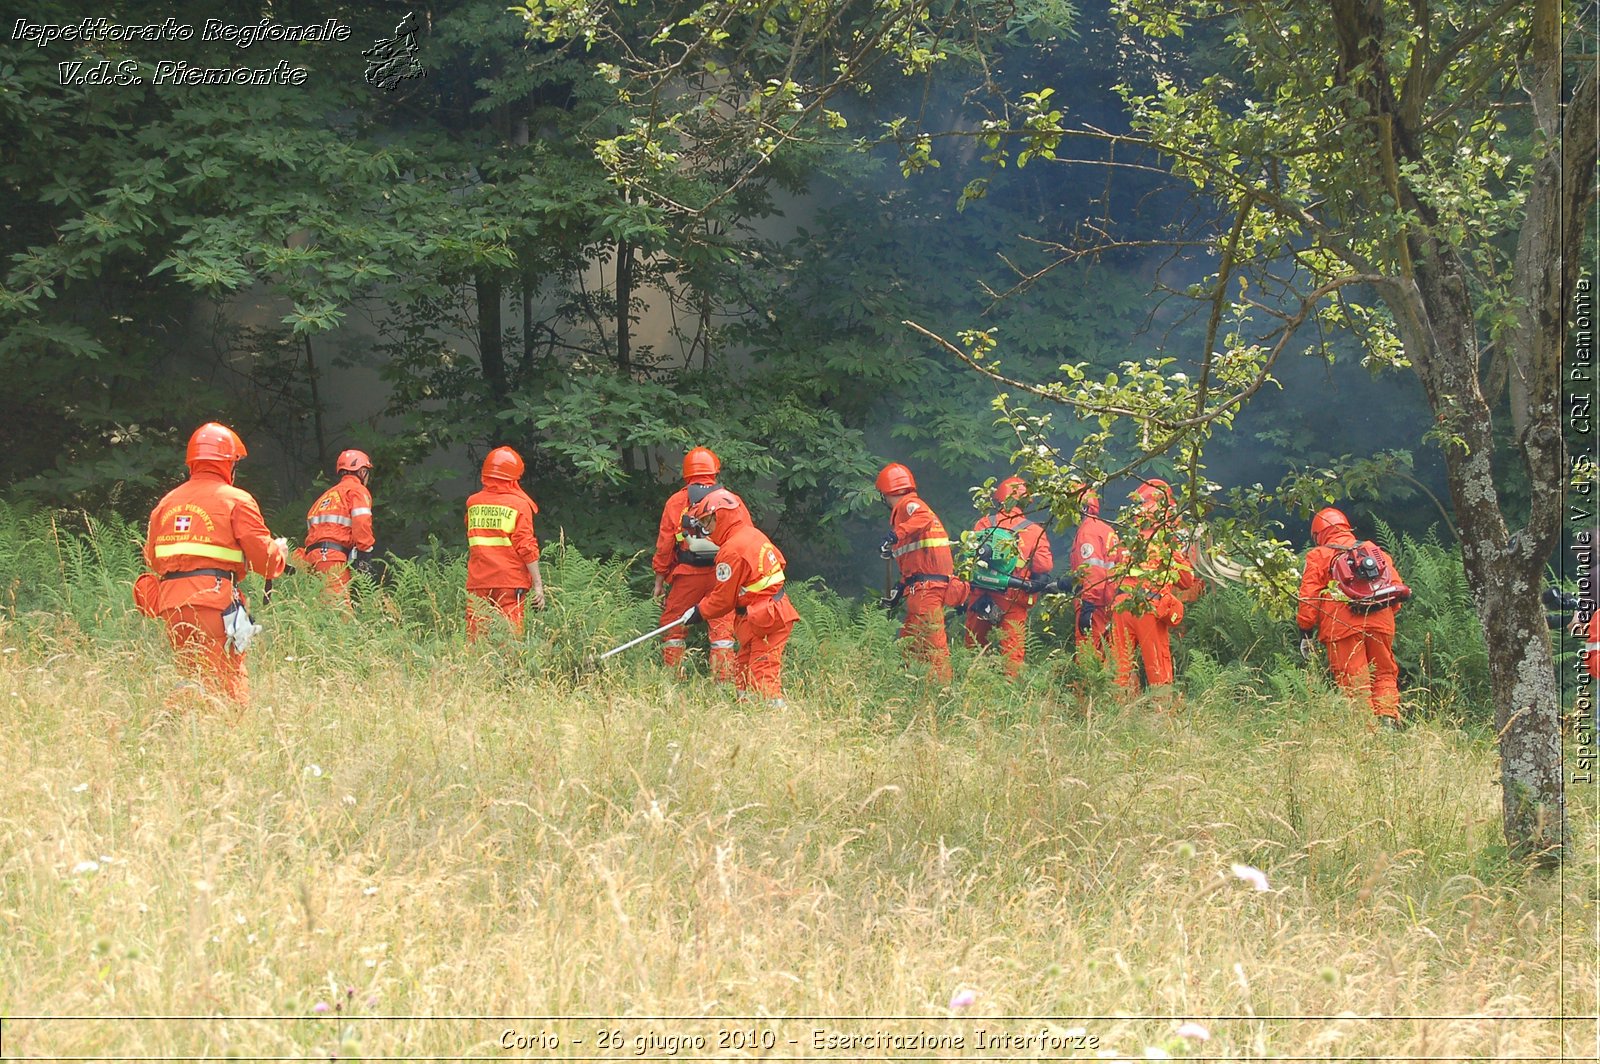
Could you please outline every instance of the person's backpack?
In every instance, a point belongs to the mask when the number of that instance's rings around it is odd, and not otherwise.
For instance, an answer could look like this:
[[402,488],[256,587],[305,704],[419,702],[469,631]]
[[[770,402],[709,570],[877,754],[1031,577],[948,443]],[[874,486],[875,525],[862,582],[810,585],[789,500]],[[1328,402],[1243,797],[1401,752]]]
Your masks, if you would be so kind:
[[974,549],[972,574],[970,582],[974,588],[987,591],[1004,591],[1010,588],[1013,576],[1026,566],[1020,550],[1021,544],[1016,530],[995,525],[978,532]]
[[1358,613],[1366,613],[1401,604],[1411,597],[1411,589],[1403,583],[1390,560],[1370,541],[1363,541],[1349,547],[1338,547],[1330,568],[1331,582],[1339,597]]

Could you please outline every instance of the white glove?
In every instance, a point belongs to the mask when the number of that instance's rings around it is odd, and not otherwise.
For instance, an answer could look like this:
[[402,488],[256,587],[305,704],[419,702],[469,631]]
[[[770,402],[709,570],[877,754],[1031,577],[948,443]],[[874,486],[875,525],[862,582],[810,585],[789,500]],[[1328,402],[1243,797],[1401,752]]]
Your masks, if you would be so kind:
[[222,620],[227,637],[226,645],[236,653],[241,655],[245,653],[251,640],[263,630],[261,625],[254,623],[241,603],[235,602],[223,614]]

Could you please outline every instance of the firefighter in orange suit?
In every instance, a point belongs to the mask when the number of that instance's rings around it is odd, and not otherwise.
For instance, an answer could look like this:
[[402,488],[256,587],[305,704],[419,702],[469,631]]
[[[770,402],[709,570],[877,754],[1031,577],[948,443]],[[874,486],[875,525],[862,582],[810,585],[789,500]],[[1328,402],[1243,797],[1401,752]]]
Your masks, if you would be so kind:
[[325,576],[330,588],[344,604],[349,604],[348,588],[350,568],[363,568],[375,549],[372,511],[373,502],[368,483],[373,464],[369,456],[363,451],[348,448],[337,457],[335,470],[339,480],[314,502],[306,516],[307,530],[305,545],[300,554],[312,570]]
[[[1399,727],[1398,667],[1392,651],[1398,604],[1361,612],[1337,596],[1331,568],[1341,549],[1358,545],[1348,518],[1339,509],[1327,508],[1312,516],[1311,531],[1315,546],[1308,552],[1300,587],[1296,620],[1305,644],[1313,635],[1325,645],[1329,666],[1337,685],[1369,705],[1382,727]],[[1374,544],[1372,548],[1392,570],[1393,560]]]
[[1110,525],[1099,517],[1100,507],[1098,495],[1091,490],[1085,490],[1080,497],[1083,515],[1073,540],[1071,558],[1078,593],[1074,601],[1076,624],[1080,639],[1087,635],[1093,647],[1103,654],[1107,643],[1111,624],[1110,608],[1118,590],[1113,574],[1119,539]]
[[1170,488],[1163,480],[1151,480],[1141,485],[1132,495],[1138,504],[1138,535],[1134,544],[1119,545],[1114,561],[1125,570],[1112,605],[1112,645],[1121,685],[1136,692],[1139,685],[1135,651],[1143,662],[1146,683],[1151,687],[1171,685],[1174,675],[1169,632],[1183,621],[1186,602],[1193,602],[1203,587],[1185,550],[1175,544],[1177,525],[1176,505]]
[[[999,509],[998,514],[981,516],[973,527],[976,534],[992,527],[1010,530],[1016,535],[1020,564],[1011,574],[1019,581],[1042,583],[1054,567],[1054,559],[1044,527],[1026,517],[1020,506],[1028,493],[1026,481],[1013,475],[1002,480],[995,488],[993,498]],[[996,622],[984,619],[983,610],[976,608],[982,596],[998,599],[1002,610],[999,620],[1001,650],[1007,660],[1007,674],[1012,677],[1019,675],[1024,661],[1027,620],[1030,609],[1038,601],[1037,593],[1014,587],[1001,592],[986,592],[973,588],[968,599],[965,622],[967,646],[974,647],[985,644]]]
[[891,462],[879,472],[874,485],[891,512],[891,529],[880,546],[880,556],[896,560],[901,580],[890,597],[889,606],[903,601],[907,615],[898,635],[906,641],[907,656],[928,662],[933,679],[946,684],[952,677],[943,612],[953,576],[951,541],[940,519],[917,494],[915,481],[907,466]]
[[[655,575],[653,597],[664,600],[659,624],[663,626],[705,597],[715,586],[716,545],[705,538],[690,535],[685,529],[683,519],[688,507],[714,491],[721,461],[709,448],[697,447],[687,453],[682,464],[684,487],[669,497],[662,512],[652,565]],[[714,677],[721,682],[733,681],[735,660],[734,616],[730,614],[708,621],[710,666]],[[679,668],[686,652],[686,631],[680,627],[663,641],[662,654],[664,665]]]
[[248,454],[242,439],[228,427],[209,422],[193,432],[185,450],[190,479],[164,496],[151,513],[143,557],[151,570],[135,584],[135,602],[141,612],[163,620],[180,666],[197,679],[205,690],[242,704],[249,699],[244,652],[259,627],[251,623],[240,584],[249,569],[270,580],[287,572],[287,553],[284,540],[271,537],[254,497],[233,484],[236,463]]
[[709,539],[718,546],[712,589],[683,615],[683,623],[709,622],[733,613],[738,647],[733,681],[742,699],[753,691],[779,706],[784,705],[781,678],[783,652],[799,615],[786,593],[783,555],[755,525],[741,499],[726,489],[717,487],[688,509],[690,532]]
[[526,467],[520,455],[509,446],[494,448],[484,459],[481,475],[482,489],[468,497],[465,519],[468,546],[467,605],[468,642],[478,639],[487,629],[493,616],[491,606],[502,614],[519,636],[523,632],[524,598],[530,599],[536,609],[544,609],[545,598],[533,519],[539,508],[518,483]]

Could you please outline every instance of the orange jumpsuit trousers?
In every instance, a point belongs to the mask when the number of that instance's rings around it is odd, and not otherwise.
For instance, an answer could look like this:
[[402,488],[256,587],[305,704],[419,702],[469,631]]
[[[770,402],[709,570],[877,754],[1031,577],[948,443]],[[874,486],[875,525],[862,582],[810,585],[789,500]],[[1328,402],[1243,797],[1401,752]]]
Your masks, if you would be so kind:
[[[1003,600],[1003,613],[998,626],[1000,630],[1000,649],[1007,661],[1006,670],[1008,676],[1014,678],[1020,674],[1025,658],[1025,637],[1030,609],[1027,605],[1017,605]],[[967,646],[974,647],[985,645],[992,630],[996,626],[980,618],[969,608],[965,621]]]
[[796,622],[788,621],[772,629],[759,630],[742,614],[735,618],[734,633],[738,641],[738,652],[735,660],[734,683],[740,694],[752,690],[769,700],[782,701],[781,673],[784,650]]
[[496,609],[504,617],[518,637],[524,632],[524,598],[529,590],[524,588],[489,588],[468,591],[467,606],[467,634],[469,642],[475,641],[487,632],[492,624]]
[[180,669],[197,680],[208,693],[221,695],[241,704],[248,700],[248,682],[244,656],[233,652],[227,645],[221,610],[186,606],[182,606],[159,614],[166,625],[168,637]]
[[1398,667],[1392,651],[1392,633],[1357,630],[1326,643],[1330,669],[1337,684],[1348,693],[1369,705],[1377,716],[1399,719]]
[[948,683],[952,677],[944,615],[945,583],[929,581],[916,584],[906,589],[903,598],[906,616],[898,635],[905,640],[905,652],[908,659],[928,662],[933,678],[942,683]]
[[[716,584],[714,568],[707,568],[676,574],[668,584],[658,625],[663,625],[679,617],[702,600]],[[731,613],[706,621],[710,644],[709,659],[712,675],[717,681],[731,682],[735,674],[735,623]],[[687,634],[682,627],[668,633],[662,644],[662,660],[668,667],[679,667],[685,655],[687,644]]]
[[1157,611],[1139,614],[1118,610],[1113,612],[1111,626],[1113,651],[1117,666],[1118,682],[1132,692],[1140,689],[1134,654],[1136,648],[1143,662],[1146,682],[1149,686],[1167,685],[1173,683],[1174,675],[1169,635],[1172,626]]

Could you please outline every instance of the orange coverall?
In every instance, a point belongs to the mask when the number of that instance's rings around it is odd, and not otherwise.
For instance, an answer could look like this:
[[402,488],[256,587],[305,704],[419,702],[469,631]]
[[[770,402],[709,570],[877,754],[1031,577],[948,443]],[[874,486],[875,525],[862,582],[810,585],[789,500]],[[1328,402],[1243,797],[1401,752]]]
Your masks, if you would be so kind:
[[953,573],[951,541],[940,519],[914,491],[896,496],[891,509],[892,555],[899,566],[906,616],[898,636],[905,640],[908,659],[926,661],[935,680],[946,684],[952,678],[944,613],[945,601]]
[[343,602],[348,603],[349,568],[346,564],[351,550],[371,552],[375,545],[372,514],[372,497],[367,487],[355,473],[345,472],[339,481],[320,496],[307,512],[306,546],[299,552],[311,570],[324,575],[330,588]]
[[[1028,614],[1038,596],[1014,588],[1003,592],[988,592],[973,588],[967,600],[968,606],[965,622],[967,646],[974,647],[985,644],[993,626],[979,617],[972,607],[985,594],[1000,600],[1003,610],[999,624],[1001,649],[1007,660],[1007,674],[1014,677],[1020,674],[1025,655],[1025,638]],[[1013,574],[1022,579],[1047,576],[1054,567],[1054,559],[1045,529],[1025,516],[1019,508],[1012,507],[994,515],[985,515],[975,523],[974,532],[980,532],[995,525],[1017,532],[1019,552],[1025,563]]]
[[[1362,614],[1338,597],[1330,569],[1341,548],[1354,547],[1358,542],[1350,530],[1336,530],[1325,544],[1314,546],[1308,553],[1299,592],[1297,623],[1302,631],[1314,630],[1327,651],[1329,666],[1338,685],[1352,695],[1369,704],[1375,716],[1399,719],[1398,667],[1392,652],[1397,605]],[[1373,549],[1392,567],[1392,559],[1374,544]]]
[[735,663],[734,683],[741,695],[752,690],[782,705],[781,671],[784,649],[799,615],[785,593],[784,557],[764,534],[753,525],[747,511],[741,507],[718,511],[712,538],[718,545],[712,590],[696,604],[702,617],[709,622],[733,613],[739,647]]
[[[689,539],[682,529],[682,516],[688,505],[688,485],[668,497],[662,512],[652,567],[656,575],[665,581],[666,588],[659,625],[664,625],[703,599],[715,586],[715,556],[701,560],[700,552],[691,551]],[[709,641],[709,659],[713,677],[720,682],[733,681],[735,668],[734,618],[731,614],[707,621]],[[667,666],[678,667],[686,652],[686,633],[680,628],[662,642],[662,659]],[[713,484],[714,477],[691,479],[690,484]]]
[[[1138,691],[1139,683],[1134,654],[1136,648],[1144,666],[1146,684],[1152,687],[1172,684],[1174,675],[1169,632],[1183,621],[1185,601],[1193,601],[1203,587],[1183,551],[1165,559],[1151,544],[1153,532],[1143,535],[1140,545],[1145,557],[1123,578],[1111,608],[1111,634],[1119,681],[1127,690]],[[1118,564],[1124,563],[1131,557],[1126,547],[1119,547]]]
[[227,646],[222,614],[235,603],[246,604],[239,585],[249,568],[272,580],[284,573],[288,556],[268,531],[256,500],[247,492],[232,485],[232,462],[195,461],[189,480],[164,496],[150,516],[143,558],[159,580],[140,604],[163,620],[180,667],[196,678],[205,690],[242,704],[248,701],[248,682],[244,657]]
[[481,490],[468,497],[465,517],[468,545],[467,604],[467,631],[469,641],[474,641],[486,631],[493,617],[486,604],[498,609],[519,636],[523,631],[524,599],[533,582],[528,567],[538,561],[540,554],[534,528],[534,517],[539,507],[516,482],[500,478],[484,477]]
[[1072,547],[1072,564],[1079,592],[1074,601],[1074,615],[1081,618],[1087,610],[1089,639],[1094,647],[1103,654],[1111,625],[1111,606],[1117,594],[1117,582],[1111,577],[1120,540],[1111,526],[1096,515],[1097,509],[1087,512],[1077,528]]

